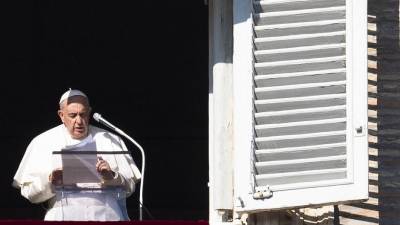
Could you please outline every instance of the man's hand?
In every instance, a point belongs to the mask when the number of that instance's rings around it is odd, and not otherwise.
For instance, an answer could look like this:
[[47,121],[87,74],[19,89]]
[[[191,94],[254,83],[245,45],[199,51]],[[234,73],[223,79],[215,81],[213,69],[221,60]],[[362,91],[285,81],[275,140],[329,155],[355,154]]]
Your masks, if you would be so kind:
[[107,161],[103,160],[102,157],[98,157],[98,160],[96,164],[96,168],[97,170],[103,178],[105,180],[112,180],[114,178],[115,174],[111,169]]
[[49,182],[50,182],[54,185],[62,185],[63,181],[63,172],[62,168],[58,168],[54,170],[53,170],[51,174],[49,176]]

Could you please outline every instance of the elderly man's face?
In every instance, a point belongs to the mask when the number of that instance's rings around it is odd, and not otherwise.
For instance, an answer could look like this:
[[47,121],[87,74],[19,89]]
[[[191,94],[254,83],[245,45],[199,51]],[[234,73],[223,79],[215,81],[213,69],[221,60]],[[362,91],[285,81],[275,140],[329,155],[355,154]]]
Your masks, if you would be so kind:
[[73,96],[63,101],[60,105],[60,110],[57,112],[60,118],[66,127],[72,138],[77,139],[81,139],[85,138],[88,134],[88,130],[90,115],[91,110],[88,102],[86,98],[82,96]]

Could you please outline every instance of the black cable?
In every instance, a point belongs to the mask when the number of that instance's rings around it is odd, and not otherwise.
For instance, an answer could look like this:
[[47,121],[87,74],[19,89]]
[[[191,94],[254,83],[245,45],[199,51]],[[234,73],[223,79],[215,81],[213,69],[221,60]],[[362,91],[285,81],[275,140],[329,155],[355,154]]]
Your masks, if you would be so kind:
[[150,218],[151,220],[155,220],[154,216],[153,216],[147,208],[148,207],[143,206],[145,205],[143,204],[139,201],[138,201],[140,205],[144,208],[147,214]]

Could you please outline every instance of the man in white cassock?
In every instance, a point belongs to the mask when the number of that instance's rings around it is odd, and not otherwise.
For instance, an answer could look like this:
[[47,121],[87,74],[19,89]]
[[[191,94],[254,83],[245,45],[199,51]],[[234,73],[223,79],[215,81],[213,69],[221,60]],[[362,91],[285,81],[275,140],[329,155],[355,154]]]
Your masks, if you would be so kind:
[[[139,182],[141,174],[130,155],[126,154],[110,154],[98,155],[97,161],[94,161],[93,169],[100,179],[98,191],[77,191],[69,192],[57,191],[59,187],[63,185],[63,166],[55,167],[53,153],[65,149],[78,149],[83,146],[89,146],[97,151],[124,152],[128,151],[122,139],[115,134],[89,124],[91,110],[88,97],[82,91],[70,89],[62,95],[59,102],[60,108],[58,112],[62,124],[42,133],[34,138],[28,146],[13,180],[13,186],[20,189],[22,195],[32,203],[48,202],[49,208],[46,213],[44,220],[106,221],[114,221],[129,220],[126,210],[125,199],[135,191],[135,184]],[[103,191],[101,190],[120,190],[126,194],[121,196],[121,192]],[[86,190],[83,188],[77,187],[77,190]]]

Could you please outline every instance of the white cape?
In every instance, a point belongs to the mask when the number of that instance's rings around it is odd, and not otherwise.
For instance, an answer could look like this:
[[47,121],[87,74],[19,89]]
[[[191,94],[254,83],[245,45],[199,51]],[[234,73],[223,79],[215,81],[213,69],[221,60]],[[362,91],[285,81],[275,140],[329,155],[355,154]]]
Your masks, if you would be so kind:
[[[53,162],[54,160],[53,151],[59,151],[62,149],[74,146],[83,145],[89,143],[94,143],[97,151],[127,151],[125,144],[119,137],[105,130],[92,126],[89,127],[89,136],[85,139],[81,141],[75,140],[71,138],[63,124],[60,125],[41,134],[34,138],[29,145],[25,153],[13,180],[13,186],[20,189],[23,196],[33,203],[43,202],[49,200],[52,208],[46,214],[45,220],[82,220],[80,221],[93,220],[101,221],[110,220],[127,220],[121,216],[121,202],[113,195],[103,193],[95,195],[86,193],[86,194],[71,195],[71,193],[63,192],[63,197],[67,197],[69,209],[55,194],[54,187],[49,182],[49,175],[54,168]],[[131,195],[135,189],[135,184],[140,180],[141,176],[140,172],[129,154],[106,154],[101,156],[109,163],[112,170],[117,173],[118,181],[118,185],[121,186],[127,197]]]

